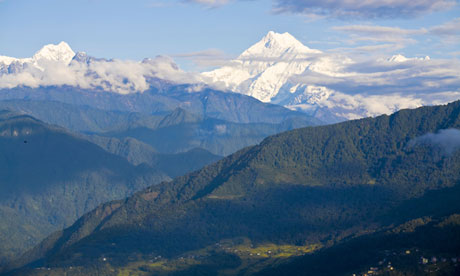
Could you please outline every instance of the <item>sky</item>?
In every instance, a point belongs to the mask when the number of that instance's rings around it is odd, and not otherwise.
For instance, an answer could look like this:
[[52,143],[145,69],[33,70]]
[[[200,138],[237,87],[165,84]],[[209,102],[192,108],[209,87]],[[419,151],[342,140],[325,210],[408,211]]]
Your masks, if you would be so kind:
[[345,52],[356,55],[390,56],[394,54],[402,54],[409,57],[429,57],[444,59],[460,59],[460,4],[458,0],[312,0],[134,0],[0,0],[0,55],[19,57],[30,57],[45,44],[67,41],[74,51],[85,51],[90,55],[98,57],[137,60],[160,55],[171,56],[185,70],[200,71],[208,69],[199,59],[231,59],[262,38],[268,31],[289,32],[308,47],[331,52]]

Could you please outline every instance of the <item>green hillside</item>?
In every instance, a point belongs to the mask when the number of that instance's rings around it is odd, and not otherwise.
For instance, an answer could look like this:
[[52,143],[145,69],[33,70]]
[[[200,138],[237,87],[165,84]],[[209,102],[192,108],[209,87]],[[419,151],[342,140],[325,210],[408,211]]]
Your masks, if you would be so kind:
[[[271,136],[258,145],[244,149],[200,170],[159,185],[150,187],[124,200],[106,203],[80,218],[74,225],[49,237],[20,260],[16,265],[29,263],[31,267],[47,267],[52,272],[70,272],[69,267],[85,268],[85,274],[105,273],[114,275],[136,271],[170,274],[201,266],[212,275],[217,268],[222,274],[240,272],[250,274],[290,257],[311,253],[362,235],[371,233],[421,217],[433,214],[446,215],[460,212],[459,205],[449,200],[449,189],[456,189],[460,181],[460,152],[444,150],[459,140],[446,139],[431,143],[418,137],[448,129],[460,129],[460,101],[445,106],[425,107],[413,110],[403,110],[392,115],[346,122],[335,125],[303,128]],[[427,207],[415,210],[407,209],[414,205]],[[442,196],[436,198],[431,191],[438,191]],[[267,253],[275,256],[266,263]]]
[[[458,258],[460,254],[460,214],[454,214],[446,217],[424,217],[412,220],[392,228],[355,238],[338,245],[318,251],[314,254],[307,255],[290,259],[281,264],[267,267],[256,275],[363,275],[367,274],[378,275],[405,275],[409,276],[424,275],[460,275],[460,266]],[[457,199],[460,194],[456,192]]]
[[103,202],[126,197],[136,191],[169,178],[163,173],[146,166],[134,166],[123,158],[109,153],[96,145],[75,136],[61,128],[48,125],[29,116],[2,112],[0,119],[0,216],[0,262],[29,248],[51,233],[69,225],[82,215]]
[[205,149],[199,148],[194,148],[188,151],[173,154],[161,153],[157,152],[153,147],[134,138],[129,137],[120,139],[116,138],[93,135],[84,137],[100,146],[109,152],[124,157],[131,163],[135,165],[139,165],[143,163],[147,164],[152,167],[161,171],[172,178],[197,170],[222,158],[222,156],[215,155]]

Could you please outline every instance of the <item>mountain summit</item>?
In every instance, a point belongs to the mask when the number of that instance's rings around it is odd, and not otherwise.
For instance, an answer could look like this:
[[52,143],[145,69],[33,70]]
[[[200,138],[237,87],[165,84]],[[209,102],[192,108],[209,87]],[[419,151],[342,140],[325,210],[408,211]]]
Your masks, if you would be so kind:
[[[439,89],[434,90],[426,85],[421,85],[415,90],[407,85],[417,76],[421,79],[426,78],[426,74],[417,73],[420,66],[431,66],[430,57],[405,57],[401,55],[396,55],[388,59],[371,59],[346,54],[346,51],[330,51],[324,52],[307,47],[289,33],[278,33],[271,31],[260,40],[250,47],[235,59],[224,66],[209,72],[202,73],[206,82],[210,85],[222,90],[226,90],[251,96],[261,101],[281,105],[291,109],[302,111],[325,122],[332,123],[341,121],[391,113],[404,108],[413,108],[432,103],[435,96],[438,103],[446,103],[457,99],[459,95],[449,98]],[[454,77],[454,71],[446,74]],[[401,72],[401,66],[408,69]],[[415,73],[407,73],[413,69]],[[412,93],[418,91],[416,95]]]
[[[57,62],[61,62],[67,65],[70,63],[75,55],[75,53],[67,43],[62,41],[58,44],[49,44],[44,46],[38,51],[34,54],[32,58],[17,58],[5,56],[0,56],[0,65],[13,67],[21,66],[25,64],[30,64],[37,65],[42,62],[52,61]],[[14,72],[14,68],[10,68],[10,71]]]
[[66,63],[64,64],[69,64],[74,56],[75,56],[75,53],[71,48],[66,42],[63,41],[58,44],[49,44],[44,46],[44,47],[34,54],[33,59],[33,60],[37,61],[42,60],[56,61]]
[[271,57],[276,58],[289,56],[294,59],[297,55],[308,54],[316,54],[321,53],[321,51],[308,48],[299,41],[293,36],[286,32],[281,34],[271,31],[258,42],[245,51],[240,55],[238,59],[252,59],[258,57]]
[[271,31],[258,42],[242,53],[237,59],[233,60],[231,65],[220,68],[210,72],[203,73],[204,76],[210,77],[213,82],[222,83],[227,89],[254,97],[264,102],[270,102],[278,93],[283,85],[287,82],[290,77],[304,72],[311,63],[312,58],[321,53],[321,51],[308,48],[287,32],[282,34]]

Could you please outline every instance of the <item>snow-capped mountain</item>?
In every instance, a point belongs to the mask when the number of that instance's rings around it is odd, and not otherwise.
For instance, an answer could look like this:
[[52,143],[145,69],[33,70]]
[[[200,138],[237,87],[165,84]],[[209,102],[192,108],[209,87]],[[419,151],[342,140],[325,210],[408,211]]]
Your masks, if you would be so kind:
[[56,62],[68,65],[76,54],[67,43],[63,41],[56,45],[52,44],[45,45],[30,58],[17,58],[5,56],[0,56],[0,73],[8,73],[20,71],[25,66],[32,66],[37,68],[43,70],[43,63]]
[[226,66],[202,74],[209,85],[222,89],[252,96],[262,101],[282,105],[292,109],[303,111],[329,122],[346,120],[391,113],[403,108],[414,108],[423,105],[445,103],[460,98],[460,77],[456,72],[459,67],[457,63],[433,61],[428,57],[408,58],[399,54],[392,57],[358,61],[347,55],[321,51],[309,48],[288,33],[276,33],[272,31]]
[[56,45],[50,44],[45,46],[37,52],[36,52],[32,58],[35,61],[39,62],[43,60],[61,62],[65,64],[69,64],[75,55],[75,53],[67,43],[63,41]]
[[139,61],[95,58],[83,52],[75,53],[66,42],[46,45],[30,58],[17,58],[0,56],[0,89],[23,87],[69,86],[123,94],[141,93],[153,87],[159,87],[169,83],[176,84],[187,84],[187,92],[196,92],[208,87],[230,92],[235,92],[251,96],[261,101],[280,105],[312,115],[325,122],[333,122],[391,113],[403,108],[414,108],[424,105],[441,104],[460,99],[460,63],[455,60],[442,60],[425,57],[406,57],[400,54],[389,57],[383,55],[363,57],[341,51],[322,51],[309,48],[288,33],[269,32],[266,36],[221,68],[205,73],[184,72],[170,57],[164,56]]
[[343,69],[353,62],[349,57],[328,55],[319,50],[312,49],[304,45],[289,33],[277,33],[270,31],[265,37],[245,51],[228,65],[212,71],[203,73],[203,75],[211,84],[224,89],[248,95],[256,98],[263,102],[278,104],[309,113],[321,113],[321,117],[327,117],[327,121],[339,121],[345,119],[331,114],[327,115],[317,111],[321,103],[329,98],[333,92],[325,87],[310,85],[295,79],[308,72],[335,77],[345,77],[351,75]]
[[[211,84],[224,89],[252,96],[262,101],[283,105],[291,108],[305,111],[309,113],[317,112],[320,103],[328,99],[332,92],[324,87],[307,85],[294,79],[308,71],[333,77],[343,77],[351,75],[342,69],[353,62],[349,57],[326,55],[322,51],[310,48],[304,45],[289,33],[280,34],[270,31],[265,37],[245,51],[228,65],[212,71],[203,73],[205,77],[209,78]],[[338,121],[342,120],[329,113],[328,120]]]
[[17,58],[0,56],[0,88],[13,88],[19,86],[25,86],[34,88],[42,86],[60,86],[64,85],[101,91],[114,92],[122,94],[144,92],[153,85],[158,84],[159,80],[175,83],[194,83],[199,82],[200,78],[182,71],[169,57],[159,56],[153,59],[145,59],[141,61],[137,61],[96,58],[88,55],[84,52],[75,53],[66,42],[62,42],[56,45],[52,44],[46,45],[29,58]]
[[428,60],[432,59],[428,56],[423,57],[419,58],[408,58],[400,54],[396,54],[398,55],[393,55],[391,58],[387,59],[387,61],[392,62],[404,62],[416,60]]
[[203,75],[212,79],[212,81],[217,83],[221,82],[227,89],[254,97],[264,102],[270,102],[277,94],[281,88],[291,76],[302,73],[311,63],[311,59],[322,53],[321,51],[311,49],[305,46],[288,33],[281,34],[270,31],[263,39],[242,53],[237,59],[233,60],[231,65],[209,72],[203,73]]

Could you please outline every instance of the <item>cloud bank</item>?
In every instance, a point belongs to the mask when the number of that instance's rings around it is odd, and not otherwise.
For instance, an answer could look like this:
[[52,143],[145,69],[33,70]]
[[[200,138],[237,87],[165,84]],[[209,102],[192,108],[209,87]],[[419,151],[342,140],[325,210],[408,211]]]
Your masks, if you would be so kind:
[[389,58],[370,59],[359,61],[354,60],[345,64],[340,62],[346,58],[337,55],[320,57],[309,66],[308,70],[301,74],[292,77],[282,90],[289,91],[274,99],[279,103],[295,109],[304,110],[315,109],[316,107],[327,108],[339,117],[346,119],[352,119],[383,114],[390,114],[400,109],[407,108],[414,108],[426,105],[443,104],[460,99],[460,62],[456,60],[434,60],[427,57],[421,58],[407,58],[401,55],[396,55]]
[[122,94],[142,92],[150,88],[149,80],[155,78],[179,84],[186,83],[196,83],[201,81],[200,75],[185,72],[178,68],[171,58],[163,56],[159,56],[154,59],[146,59],[141,62],[126,60],[109,60],[89,58],[85,60],[73,60],[68,64],[61,61],[41,60],[38,62],[32,60],[24,62],[20,60],[7,65],[0,62],[0,88],[13,88],[19,86],[25,86],[34,88],[42,86],[57,86],[66,85],[78,87],[85,89],[91,89],[116,92]]

